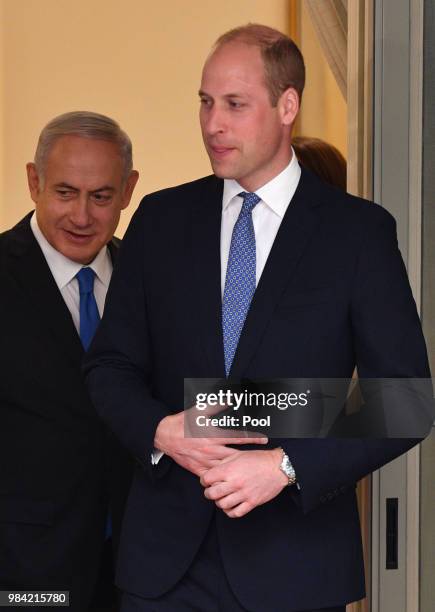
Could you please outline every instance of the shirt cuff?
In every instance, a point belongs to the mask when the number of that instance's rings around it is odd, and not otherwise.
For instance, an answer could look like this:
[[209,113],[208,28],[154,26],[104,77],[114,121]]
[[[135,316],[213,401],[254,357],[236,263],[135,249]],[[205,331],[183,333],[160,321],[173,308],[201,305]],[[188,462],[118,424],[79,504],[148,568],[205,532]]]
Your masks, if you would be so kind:
[[154,449],[151,454],[151,464],[153,465],[157,465],[164,454],[162,451],[155,449]]

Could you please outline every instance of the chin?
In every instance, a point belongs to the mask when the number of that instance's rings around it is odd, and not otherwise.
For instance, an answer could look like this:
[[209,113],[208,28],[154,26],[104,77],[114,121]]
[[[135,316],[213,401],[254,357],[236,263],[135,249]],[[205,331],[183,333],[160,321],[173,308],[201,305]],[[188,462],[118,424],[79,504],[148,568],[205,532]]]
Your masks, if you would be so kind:
[[89,264],[95,258],[98,253],[98,250],[96,253],[92,250],[88,249],[85,250],[77,248],[73,248],[69,247],[62,250],[59,249],[62,254],[67,258],[77,263],[84,265]]
[[215,164],[214,166],[212,163],[212,168],[213,172],[218,178],[225,179],[236,179],[236,174],[235,172],[230,170],[231,169],[226,169],[221,166]]

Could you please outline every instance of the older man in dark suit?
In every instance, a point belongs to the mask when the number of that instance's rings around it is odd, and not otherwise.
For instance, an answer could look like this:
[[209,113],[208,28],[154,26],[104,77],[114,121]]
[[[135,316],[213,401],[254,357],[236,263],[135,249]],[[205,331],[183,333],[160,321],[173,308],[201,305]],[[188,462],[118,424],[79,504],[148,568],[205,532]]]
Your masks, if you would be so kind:
[[355,488],[357,480],[409,449],[418,440],[334,439],[283,439],[234,448],[232,439],[184,437],[183,388],[184,378],[350,378],[356,365],[362,378],[429,376],[423,336],[396,238],[393,218],[380,207],[340,192],[300,168],[289,144],[304,84],[304,61],[294,42],[269,27],[251,25],[231,31],[220,38],[205,63],[200,90],[200,120],[204,141],[215,175],[145,197],[129,228],[110,290],[105,314],[87,363],[90,390],[98,411],[138,460],[124,520],[117,580],[124,593],[122,612],[217,612],[247,612],[344,611],[345,604],[364,596],[363,564]]
[[29,189],[36,209],[13,228],[0,235],[0,317],[2,328],[0,400],[0,588],[9,591],[70,590],[70,609],[79,612],[116,609],[116,594],[110,576],[111,534],[116,542],[130,472],[127,459],[120,447],[105,431],[94,410],[81,375],[81,359],[98,325],[118,248],[117,241],[112,239],[122,211],[129,203],[138,175],[132,168],[131,141],[116,122],[107,117],[92,112],[72,112],[55,118],[41,131],[34,162],[27,165]]

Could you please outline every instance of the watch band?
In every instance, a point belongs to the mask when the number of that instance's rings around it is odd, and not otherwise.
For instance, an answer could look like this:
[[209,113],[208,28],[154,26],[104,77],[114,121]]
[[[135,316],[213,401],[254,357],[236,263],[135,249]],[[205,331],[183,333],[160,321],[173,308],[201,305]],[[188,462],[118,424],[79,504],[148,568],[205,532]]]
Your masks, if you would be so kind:
[[281,449],[283,454],[281,463],[279,467],[281,471],[285,474],[288,479],[288,486],[292,486],[292,485],[296,484],[297,480],[295,471],[291,462],[288,456],[283,449]]

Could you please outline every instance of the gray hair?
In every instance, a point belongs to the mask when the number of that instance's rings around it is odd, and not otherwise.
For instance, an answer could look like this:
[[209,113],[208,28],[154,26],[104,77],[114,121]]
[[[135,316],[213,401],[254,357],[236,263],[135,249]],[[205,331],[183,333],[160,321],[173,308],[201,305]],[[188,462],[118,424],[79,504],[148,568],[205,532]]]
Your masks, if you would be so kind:
[[116,121],[106,116],[97,113],[86,111],[73,111],[58,116],[51,120],[42,130],[38,142],[34,160],[38,176],[43,180],[47,157],[54,143],[62,136],[77,136],[85,138],[104,140],[117,145],[124,163],[124,181],[128,178],[133,167],[132,156],[132,146],[130,138],[120,127]]

